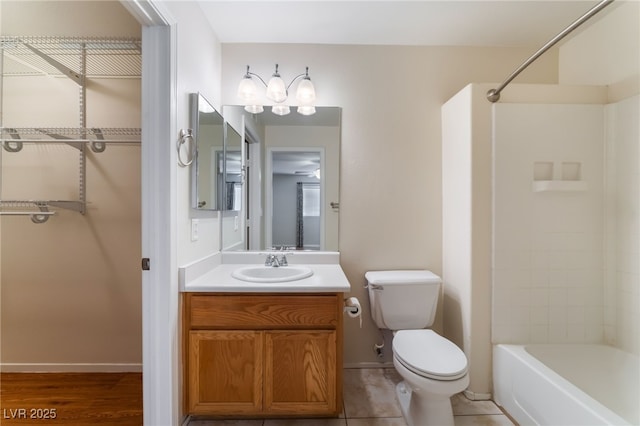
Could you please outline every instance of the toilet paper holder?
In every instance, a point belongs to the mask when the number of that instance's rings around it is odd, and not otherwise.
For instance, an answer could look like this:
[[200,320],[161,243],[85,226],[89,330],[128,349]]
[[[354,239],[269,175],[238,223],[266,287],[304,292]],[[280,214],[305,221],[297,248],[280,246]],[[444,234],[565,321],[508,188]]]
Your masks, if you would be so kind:
[[360,329],[362,326],[361,306],[359,300],[355,297],[344,298],[344,303],[343,312],[348,314],[347,315],[352,318],[359,318]]
[[345,298],[344,301],[344,306],[343,311],[347,313],[354,314],[354,315],[359,314],[361,310],[361,306],[358,299],[354,297],[349,297],[351,298]]

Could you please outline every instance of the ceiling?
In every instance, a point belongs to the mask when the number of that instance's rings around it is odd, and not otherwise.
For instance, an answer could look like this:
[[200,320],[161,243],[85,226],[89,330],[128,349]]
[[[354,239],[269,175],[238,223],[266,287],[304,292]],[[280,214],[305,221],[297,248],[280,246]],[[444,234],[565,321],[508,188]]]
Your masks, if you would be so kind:
[[399,45],[476,46],[536,46],[544,44],[599,2],[592,0],[577,0],[563,1],[551,0],[459,1],[455,0],[374,1],[289,0],[285,1],[199,0],[201,8],[222,43],[285,43]]

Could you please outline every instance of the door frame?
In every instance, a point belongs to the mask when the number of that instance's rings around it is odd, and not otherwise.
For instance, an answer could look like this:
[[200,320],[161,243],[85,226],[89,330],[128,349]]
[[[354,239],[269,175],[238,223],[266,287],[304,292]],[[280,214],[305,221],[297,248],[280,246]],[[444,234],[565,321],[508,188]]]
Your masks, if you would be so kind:
[[179,295],[177,265],[177,212],[175,208],[177,193],[177,154],[174,148],[174,137],[177,133],[177,117],[176,108],[177,78],[176,59],[177,53],[176,22],[163,4],[157,0],[121,0],[121,4],[138,20],[142,27],[142,126],[141,156],[142,258],[149,259],[149,269],[142,272],[143,400],[143,416],[145,426],[178,425],[182,421],[179,400],[180,391],[179,326]]

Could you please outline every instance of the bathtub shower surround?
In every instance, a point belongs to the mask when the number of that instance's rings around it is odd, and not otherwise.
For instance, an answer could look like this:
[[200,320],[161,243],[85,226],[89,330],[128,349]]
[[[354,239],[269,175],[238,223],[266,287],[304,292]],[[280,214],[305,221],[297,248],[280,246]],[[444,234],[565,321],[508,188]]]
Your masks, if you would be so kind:
[[638,121],[640,97],[637,95],[610,105],[528,104],[499,104],[494,106],[494,241],[492,334],[494,343],[607,343],[637,355],[640,351],[640,276],[638,263],[640,234],[639,139]]
[[504,408],[521,424],[570,425],[640,425],[638,377],[640,373],[638,357],[610,346],[589,344],[500,345],[494,346],[494,373],[495,401]]
[[598,105],[497,104],[494,108],[494,232],[493,343],[601,342],[604,336],[603,271],[603,162],[604,106]]
[[521,424],[590,424],[607,425],[640,424],[639,404],[640,298],[639,244],[640,238],[640,139],[637,118],[640,114],[640,96],[635,96],[607,105],[558,105],[502,104],[494,105],[494,241],[492,335],[494,345],[493,370],[495,399]]

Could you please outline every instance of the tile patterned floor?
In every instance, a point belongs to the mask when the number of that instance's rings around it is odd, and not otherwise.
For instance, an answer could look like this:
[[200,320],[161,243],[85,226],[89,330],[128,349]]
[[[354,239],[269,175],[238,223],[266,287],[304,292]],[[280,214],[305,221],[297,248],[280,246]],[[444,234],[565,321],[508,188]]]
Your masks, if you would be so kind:
[[[191,420],[188,426],[371,426],[406,426],[398,403],[395,396],[395,385],[402,380],[393,368],[382,368],[378,369],[344,369],[344,410],[340,418],[326,419],[276,419],[254,420]],[[452,404],[456,426],[514,426],[511,421],[492,401],[471,401],[460,394],[453,397]]]

